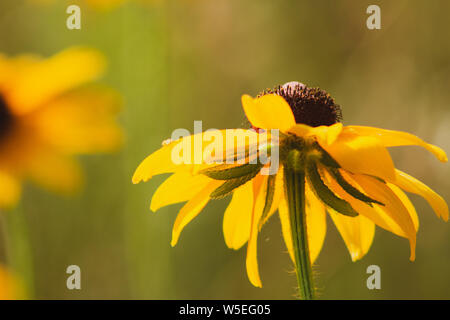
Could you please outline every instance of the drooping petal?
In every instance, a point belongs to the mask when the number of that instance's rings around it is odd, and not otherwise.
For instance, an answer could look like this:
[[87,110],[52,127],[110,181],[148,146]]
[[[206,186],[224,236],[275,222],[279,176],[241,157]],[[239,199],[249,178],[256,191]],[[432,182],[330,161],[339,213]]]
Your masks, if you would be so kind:
[[395,194],[401,201],[407,210],[414,224],[414,226],[417,233],[419,226],[419,219],[416,210],[414,206],[411,202],[409,198],[400,188],[393,184],[389,183],[387,183],[387,185]]
[[284,197],[284,176],[283,169],[279,168],[275,181],[275,190],[273,198],[273,201],[270,210],[268,214],[264,219],[265,220],[261,220],[260,227],[262,227],[264,223],[266,223],[277,210],[281,201]]
[[184,205],[178,214],[175,222],[173,227],[172,234],[171,246],[175,246],[177,243],[181,232],[186,225],[195,218],[206,205],[209,202],[210,198],[209,196],[212,191],[220,185],[220,181],[213,180],[211,182]]
[[[312,264],[315,262],[322,248],[326,233],[326,215],[325,208],[321,202],[317,199],[312,191],[307,186],[306,195],[308,203],[306,207],[307,230],[310,259]],[[286,201],[284,198],[280,201],[279,208],[279,214],[282,230],[283,238],[292,262],[295,264],[295,258],[293,249],[292,236],[288,206]]]
[[328,207],[328,211],[331,217],[343,239],[349,251],[352,261],[360,260],[370,249],[375,233],[375,224],[369,219],[362,215],[355,217],[351,217],[345,216]]
[[353,132],[359,135],[366,136],[370,136],[376,138],[380,143],[386,147],[404,146],[413,145],[421,146],[435,155],[439,160],[443,162],[447,162],[448,160],[446,153],[440,148],[431,144],[426,143],[423,140],[412,134],[405,132],[389,130],[371,127],[363,126],[348,126],[343,129],[347,132]]
[[325,239],[326,233],[326,214],[325,207],[320,200],[318,200],[309,186],[307,184],[306,191],[306,197],[307,201],[306,212],[306,218],[308,239],[310,256],[311,264],[315,262],[320,253]]
[[20,182],[17,177],[15,177],[9,173],[5,171],[0,170],[0,208],[8,208],[14,206],[19,200],[21,193],[21,186]]
[[408,192],[416,194],[424,198],[428,202],[435,212],[437,216],[442,218],[444,221],[448,221],[449,217],[449,211],[448,206],[445,200],[439,195],[430,188],[420,181],[413,177],[399,170],[396,170],[396,177],[395,184],[399,187]]
[[325,126],[313,127],[303,124],[297,124],[293,127],[289,129],[289,132],[294,134],[300,137],[308,137],[315,136],[321,144],[330,145],[336,141],[343,129],[343,125],[341,123],[337,123],[330,126]]
[[404,233],[404,236],[410,241],[411,253],[410,260],[415,260],[416,230],[413,220],[405,205],[399,197],[384,183],[375,178],[363,175],[353,175],[352,178],[366,193],[375,199],[378,200],[385,205],[372,204],[376,210],[380,210],[387,214],[401,229]]
[[283,132],[286,131],[296,124],[294,115],[288,103],[280,96],[273,94],[269,94],[258,98],[253,98],[248,95],[243,95],[241,100],[245,114],[252,125],[257,128],[268,129],[278,129]]
[[173,174],[161,184],[155,192],[152,198],[150,209],[154,212],[162,207],[173,204],[187,201],[194,197],[211,182],[211,179],[203,175],[193,175],[189,172],[184,172],[180,171]]
[[389,153],[385,147],[375,138],[372,137],[360,136],[353,134],[341,134],[333,144],[327,145],[322,143],[322,147],[345,169],[351,172],[371,175],[379,177],[386,180],[392,180],[395,176],[395,170],[393,162]]
[[64,92],[77,87],[82,84],[92,81],[99,77],[105,68],[105,62],[103,56],[98,52],[94,50],[83,48],[72,48],[61,52],[48,59],[39,61],[30,66],[15,78],[15,82],[8,92],[8,100],[14,102],[14,107],[13,111],[17,114],[24,114],[29,112],[49,101]]
[[[354,198],[344,191],[340,185],[335,181],[331,177],[328,173],[324,171],[324,178],[329,187],[341,198],[348,202],[359,214],[364,216],[372,221],[377,225],[399,236],[409,239],[411,250],[411,258],[414,257],[416,234],[414,224],[407,209],[390,188],[381,182],[374,178],[361,175],[354,175],[346,174],[343,170],[342,173],[347,181],[360,190],[372,198],[386,205],[375,204],[370,205]],[[360,181],[355,179],[355,177],[363,177]],[[361,181],[363,185],[359,185]]]
[[224,236],[226,245],[230,248],[237,250],[243,246],[248,240],[250,236],[251,225],[253,205],[253,184],[251,180],[234,191],[231,201],[224,214],[223,227]]
[[259,230],[258,227],[259,223],[263,210],[265,202],[264,192],[262,192],[264,186],[267,182],[267,176],[258,175],[252,180],[253,188],[253,202],[250,235],[247,247],[246,265],[247,273],[249,279],[252,284],[257,287],[262,287],[262,283],[260,278],[257,257],[257,238]]

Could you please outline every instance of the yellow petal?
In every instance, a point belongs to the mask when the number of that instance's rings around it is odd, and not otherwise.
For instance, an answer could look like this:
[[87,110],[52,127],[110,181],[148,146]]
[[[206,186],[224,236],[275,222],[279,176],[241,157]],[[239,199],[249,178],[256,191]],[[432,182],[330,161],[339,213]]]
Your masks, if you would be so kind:
[[282,235],[287,249],[290,257],[293,263],[295,264],[295,257],[293,249],[292,234],[290,224],[290,219],[288,206],[285,199],[284,198],[280,201],[278,210],[282,231]]
[[343,239],[351,256],[352,261],[356,261],[362,258],[370,249],[375,233],[375,224],[369,219],[362,215],[355,217],[348,217],[337,212],[330,208],[327,209],[331,217]]
[[4,171],[0,171],[0,208],[9,208],[15,205],[19,200],[21,193],[21,185],[18,179],[9,173]]
[[250,236],[251,225],[253,205],[253,185],[252,181],[250,181],[234,191],[232,199],[225,212],[223,223],[223,229],[226,245],[230,248],[237,250],[243,246],[248,240]]
[[294,134],[300,137],[306,137],[315,136],[321,144],[329,145],[334,143],[336,141],[343,129],[343,125],[341,123],[337,123],[330,126],[311,127],[307,125],[303,124],[297,124],[293,127],[289,129],[289,132]]
[[414,223],[407,209],[404,204],[392,190],[384,183],[372,177],[361,175],[353,175],[352,177],[355,182],[372,198],[382,202],[384,206],[373,204],[374,208],[387,214],[400,228],[403,232],[403,234],[410,242],[411,253],[410,260],[415,260],[416,230]]
[[400,188],[393,184],[389,183],[387,183],[387,185],[395,194],[401,201],[407,210],[414,224],[414,225],[416,232],[418,231],[419,227],[419,219],[416,210],[414,206],[411,202],[409,198]]
[[[308,204],[306,207],[307,231],[309,244],[310,259],[312,264],[315,262],[322,248],[326,233],[326,215],[325,208],[321,202],[317,199],[308,186],[306,192]],[[282,235],[292,261],[295,265],[295,258],[293,250],[292,235],[290,224],[289,212],[286,200],[284,198],[280,201],[279,208],[279,214],[282,230]]]
[[306,208],[306,215],[307,231],[309,248],[311,264],[315,262],[320,253],[325,239],[326,233],[326,214],[325,207],[320,200],[317,199],[314,193],[308,185],[306,188],[307,205]]
[[[200,133],[184,137],[163,146],[161,148],[154,152],[141,162],[134,174],[132,180],[135,185],[141,181],[147,181],[155,175],[172,172],[181,171],[189,171],[193,173],[197,172],[203,168],[205,168],[205,159],[203,159],[203,153],[206,147],[210,145],[213,141],[208,140],[205,132]],[[190,147],[190,154],[187,158],[188,162],[179,164],[174,161],[173,153],[177,152],[176,146],[177,148],[186,146],[186,152],[189,152]],[[223,139],[226,141],[226,130],[220,130]],[[200,140],[201,148],[195,147]],[[196,158],[200,158],[200,165],[196,160]],[[202,154],[196,156],[195,153],[202,153]],[[226,148],[226,143],[222,146]]]
[[280,96],[272,94],[269,94],[255,99],[248,95],[242,95],[242,102],[243,108],[248,119],[253,126],[257,128],[268,129],[278,129],[283,132],[286,131],[296,124],[293,113],[288,103]]
[[89,89],[77,90],[57,98],[45,107],[38,110],[34,115],[34,125],[40,136],[48,143],[67,153],[87,153],[113,151],[118,149],[122,141],[122,133],[116,122],[116,115],[120,109],[120,99],[116,92],[102,88],[91,88]]
[[29,112],[49,101],[64,92],[96,79],[100,76],[105,67],[105,62],[103,56],[98,52],[94,50],[83,48],[71,48],[60,53],[46,60],[39,61],[22,72],[22,74],[15,79],[16,81],[8,93],[8,101],[13,101],[14,109],[15,114],[24,114]]
[[35,155],[35,156],[27,165],[27,173],[32,180],[39,185],[50,190],[50,191],[60,193],[72,193],[78,191],[83,182],[83,176],[81,168],[78,162],[74,159],[44,149],[41,153]]
[[395,170],[393,162],[386,148],[378,142],[378,140],[372,137],[368,137],[351,134],[341,134],[337,140],[332,145],[322,145],[323,148],[345,169],[351,172],[372,175],[387,180],[392,180],[395,176]]
[[246,265],[247,273],[249,279],[252,284],[257,287],[262,287],[262,285],[259,273],[257,257],[257,241],[259,220],[260,220],[263,210],[265,202],[264,192],[262,192],[267,182],[267,176],[258,175],[252,180],[253,188],[253,203],[251,219],[251,226],[250,235],[247,247]]
[[261,221],[260,227],[270,219],[273,214],[277,211],[280,202],[284,197],[284,178],[283,171],[282,167],[280,167],[276,176],[275,187],[271,208],[269,212],[265,218],[264,221]]
[[132,181],[135,185],[141,181],[147,181],[155,175],[172,172],[175,172],[177,169],[183,167],[175,164],[171,159],[173,148],[181,141],[176,141],[167,145],[163,145],[161,148],[154,152],[150,155],[143,161],[141,163],[136,170],[133,176]]
[[175,246],[177,243],[181,232],[187,224],[195,218],[206,205],[210,199],[209,195],[223,182],[217,180],[213,180],[194,197],[187,202],[182,208],[178,214],[172,231],[172,237],[171,246]]
[[448,221],[449,215],[449,211],[448,206],[446,202],[441,196],[436,193],[430,188],[415,178],[399,170],[396,170],[397,176],[395,182],[397,186],[408,192],[416,194],[424,198],[428,202],[435,212],[437,216],[442,218],[444,221]]
[[348,126],[344,129],[350,132],[354,132],[360,135],[373,137],[380,141],[385,147],[405,146],[410,145],[415,145],[420,146],[424,148],[434,154],[439,160],[443,162],[447,162],[448,160],[446,153],[440,148],[431,144],[426,143],[423,140],[412,134],[405,132],[389,130],[363,126]]
[[204,175],[193,175],[189,172],[177,172],[173,174],[160,185],[154,194],[152,198],[150,209],[155,212],[162,207],[173,204],[187,201],[194,197],[211,182],[211,179]]
[[372,221],[377,225],[399,236],[409,239],[412,259],[414,257],[416,236],[415,227],[413,222],[407,209],[401,201],[390,188],[376,179],[371,177],[360,175],[352,175],[340,170],[344,177],[349,183],[373,199],[377,200],[385,204],[385,206],[374,204],[370,206],[366,203],[358,200],[347,194],[333,178],[325,171],[323,176],[328,186],[341,198],[348,202],[359,214],[364,216]]

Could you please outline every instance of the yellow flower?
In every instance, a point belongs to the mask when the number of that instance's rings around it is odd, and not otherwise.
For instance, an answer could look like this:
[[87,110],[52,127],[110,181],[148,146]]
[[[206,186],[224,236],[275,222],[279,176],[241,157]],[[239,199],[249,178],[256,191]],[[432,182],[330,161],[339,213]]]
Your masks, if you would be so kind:
[[24,291],[23,286],[18,278],[4,267],[0,264],[0,300],[14,300],[25,299],[25,295]]
[[[275,175],[262,175],[262,164],[250,164],[249,142],[244,144],[246,164],[212,164],[205,160],[201,163],[183,164],[177,165],[171,159],[172,151],[186,142],[202,141],[202,152],[214,142],[205,133],[185,137],[167,144],[146,158],[138,167],[133,177],[133,183],[145,181],[158,174],[173,173],[156,191],[151,202],[151,210],[155,211],[163,206],[187,201],[178,214],[173,228],[172,245],[176,244],[183,228],[203,209],[210,199],[232,194],[232,199],[224,214],[223,229],[226,244],[229,248],[238,249],[247,243],[247,273],[252,285],[261,286],[257,260],[257,235],[261,227],[278,208],[284,239],[290,255],[295,264],[287,195],[283,190],[286,183],[283,167],[290,166],[294,171],[297,165],[305,167],[306,220],[310,258],[313,263],[321,251],[326,231],[326,211],[330,214],[348,249],[353,261],[360,259],[367,253],[372,243],[376,225],[410,241],[410,260],[415,259],[416,234],[418,227],[417,213],[404,191],[420,195],[427,200],[438,216],[447,222],[449,213],[447,204],[441,197],[420,181],[395,168],[387,147],[418,145],[430,151],[442,162],[448,161],[445,152],[409,133],[359,126],[344,126],[340,123],[341,111],[332,98],[323,90],[307,87],[296,81],[263,93],[257,99],[244,94],[242,101],[244,111],[263,146],[268,144],[279,147],[280,166]],[[263,134],[270,129],[280,129],[279,140]],[[221,132],[226,141],[225,130]],[[238,153],[235,148],[230,153]],[[230,152],[224,148],[223,153]]]
[[[156,3],[160,0],[84,0],[83,2],[93,8],[102,10],[115,8],[126,3],[130,2],[134,2],[146,4]],[[57,1],[55,0],[29,0],[32,2],[39,4],[47,4],[54,3]],[[73,1],[67,1],[67,5],[74,4]]]
[[27,55],[11,58],[0,55],[0,208],[14,205],[20,198],[22,180],[27,178],[48,189],[60,192],[73,192],[82,182],[81,170],[73,155],[112,151],[120,146],[122,135],[115,118],[119,108],[119,99],[116,93],[104,87],[85,86],[90,82],[97,79],[103,72],[105,65],[103,57],[96,51],[82,48],[74,48],[63,51],[48,59]]

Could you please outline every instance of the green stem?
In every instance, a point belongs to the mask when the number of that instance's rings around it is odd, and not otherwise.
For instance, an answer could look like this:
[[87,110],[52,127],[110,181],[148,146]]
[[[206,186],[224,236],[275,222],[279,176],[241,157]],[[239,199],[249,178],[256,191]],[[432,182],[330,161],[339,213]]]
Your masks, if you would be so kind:
[[21,204],[18,204],[16,208],[7,212],[2,212],[4,229],[6,253],[6,257],[9,267],[20,276],[25,286],[27,298],[32,298],[34,293],[34,271],[32,253],[29,237],[29,231],[25,215]]
[[296,272],[300,298],[304,300],[311,300],[315,298],[311,263],[310,258],[307,231],[305,204],[305,175],[304,170],[297,170],[291,169],[285,166],[284,173],[286,190],[289,212],[292,238],[295,260]]

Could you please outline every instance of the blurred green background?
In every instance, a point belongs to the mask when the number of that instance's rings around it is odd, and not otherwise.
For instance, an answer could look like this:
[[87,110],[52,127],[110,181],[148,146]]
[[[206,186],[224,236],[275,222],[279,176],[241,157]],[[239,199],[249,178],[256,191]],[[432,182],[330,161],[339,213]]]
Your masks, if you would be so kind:
[[[259,259],[263,289],[254,288],[247,279],[245,268],[245,247],[238,252],[226,249],[222,232],[223,213],[229,199],[212,202],[183,232],[179,244],[174,248],[169,247],[172,224],[181,205],[175,205],[151,214],[149,207],[152,194],[165,177],[158,177],[145,184],[131,185],[131,176],[141,160],[159,147],[175,128],[193,129],[193,120],[203,120],[204,128],[239,128],[244,119],[239,97],[245,93],[254,95],[266,88],[294,80],[327,90],[343,108],[344,124],[358,124],[412,132],[450,152],[450,2],[446,0],[424,1],[364,1],[183,0],[166,0],[144,5],[133,2],[108,10],[94,10],[81,1],[59,1],[42,7],[23,0],[0,1],[0,51],[9,55],[31,52],[48,56],[72,45],[86,45],[102,50],[110,63],[104,82],[118,90],[125,100],[121,119],[128,140],[120,154],[83,157],[87,180],[84,191],[73,198],[64,198],[27,185],[21,206],[28,224],[35,275],[35,298],[47,299],[294,299],[296,282],[293,268],[282,241],[278,218],[274,216],[265,227],[259,238]],[[408,242],[378,228],[371,251],[362,261],[352,263],[342,240],[330,219],[324,247],[315,267],[320,299],[450,299],[450,236],[449,225],[439,221],[424,200],[411,196],[421,219],[415,263],[410,262]],[[396,166],[419,178],[450,201],[450,168],[416,146],[392,151]],[[66,29],[66,8],[69,3],[78,3],[82,9],[82,30]],[[82,290],[67,291],[65,269],[72,264],[80,265],[82,273]],[[382,30],[366,29],[366,9],[371,3],[381,6]],[[373,263],[381,267],[381,290],[368,290],[366,268]]]

